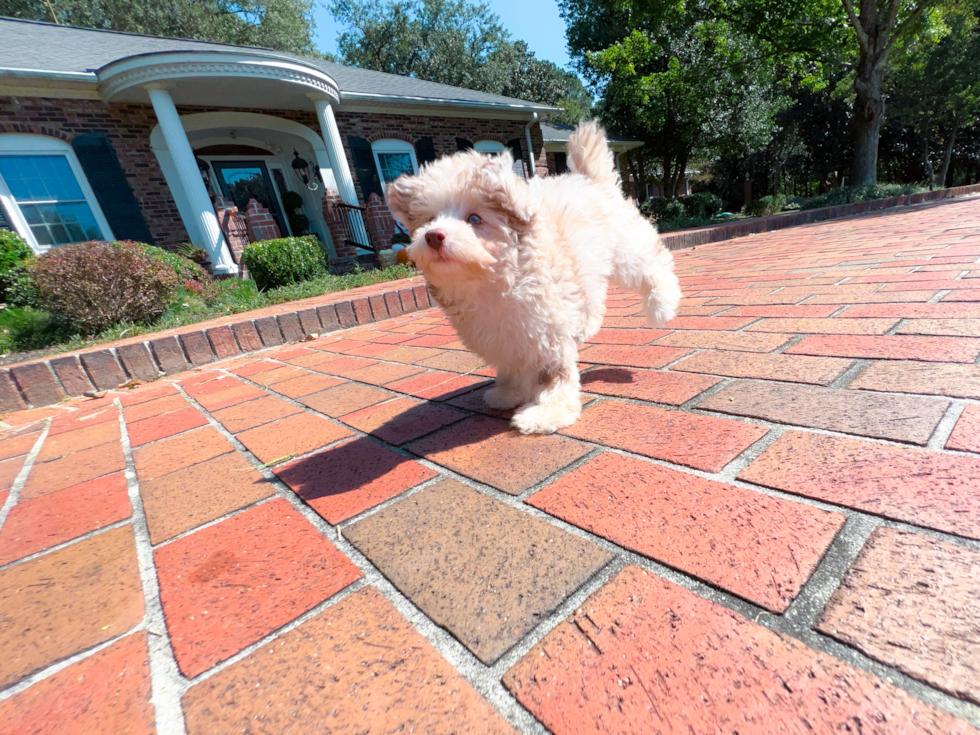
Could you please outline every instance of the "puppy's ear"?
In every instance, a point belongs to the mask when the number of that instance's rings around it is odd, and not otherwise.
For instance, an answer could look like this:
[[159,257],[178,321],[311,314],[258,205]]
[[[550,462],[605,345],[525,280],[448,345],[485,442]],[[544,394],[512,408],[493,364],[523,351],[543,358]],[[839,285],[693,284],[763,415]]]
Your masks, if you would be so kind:
[[418,203],[424,187],[423,182],[416,176],[403,175],[387,185],[385,197],[388,207],[395,219],[407,228],[410,233],[422,224],[417,216],[413,216],[413,210],[418,213]]
[[513,158],[509,150],[497,155],[486,158],[479,172],[478,185],[507,217],[514,229],[521,231],[529,229],[533,223],[534,217],[531,202],[530,190],[526,182],[519,178],[513,171]]

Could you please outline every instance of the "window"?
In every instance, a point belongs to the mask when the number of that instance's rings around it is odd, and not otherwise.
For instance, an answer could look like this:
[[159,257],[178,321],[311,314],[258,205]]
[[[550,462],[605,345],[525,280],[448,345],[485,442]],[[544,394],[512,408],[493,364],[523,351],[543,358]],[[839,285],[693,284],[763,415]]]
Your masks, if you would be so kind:
[[42,252],[54,246],[90,240],[112,239],[112,235],[70,146],[58,139],[31,135],[1,135],[0,140],[0,200],[16,230],[35,251]]
[[402,174],[414,175],[418,169],[414,147],[409,142],[393,139],[385,139],[373,143],[372,148],[382,185],[389,183]]
[[504,152],[505,148],[504,144],[497,141],[489,140],[482,140],[476,142],[474,145],[474,149],[479,152],[485,154],[499,154]]

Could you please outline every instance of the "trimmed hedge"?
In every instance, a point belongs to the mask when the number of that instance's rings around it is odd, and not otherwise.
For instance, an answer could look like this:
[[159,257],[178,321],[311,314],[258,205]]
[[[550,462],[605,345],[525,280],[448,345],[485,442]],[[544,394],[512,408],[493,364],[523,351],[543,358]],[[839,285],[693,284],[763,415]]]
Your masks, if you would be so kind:
[[259,289],[263,291],[313,279],[327,274],[329,263],[324,250],[316,236],[305,236],[262,241],[246,246],[242,254],[242,263],[248,270]]
[[787,202],[786,197],[781,195],[772,195],[755,199],[744,206],[745,215],[754,217],[772,215],[781,211],[786,206]]

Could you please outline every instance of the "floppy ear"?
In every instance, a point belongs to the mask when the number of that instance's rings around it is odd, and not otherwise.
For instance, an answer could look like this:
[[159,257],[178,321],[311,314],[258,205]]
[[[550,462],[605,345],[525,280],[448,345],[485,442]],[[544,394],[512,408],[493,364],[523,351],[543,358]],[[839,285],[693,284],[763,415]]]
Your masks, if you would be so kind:
[[529,229],[533,223],[534,217],[531,202],[530,190],[526,182],[519,178],[513,171],[513,158],[509,150],[500,154],[486,158],[478,174],[478,185],[507,217],[514,229],[521,231]]
[[385,197],[388,207],[395,219],[407,228],[410,233],[422,224],[417,216],[413,216],[413,203],[416,213],[418,209],[418,202],[424,186],[419,177],[403,175],[387,185]]

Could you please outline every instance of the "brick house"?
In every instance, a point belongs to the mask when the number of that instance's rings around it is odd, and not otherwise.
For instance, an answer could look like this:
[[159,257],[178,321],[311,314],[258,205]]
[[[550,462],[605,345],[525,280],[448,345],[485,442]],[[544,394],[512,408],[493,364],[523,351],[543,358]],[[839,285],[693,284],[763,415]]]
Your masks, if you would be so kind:
[[[38,254],[55,245],[90,239],[136,239],[169,248],[187,240],[207,252],[215,274],[238,273],[237,253],[247,232],[251,239],[306,230],[319,236],[335,260],[351,259],[368,247],[387,247],[395,227],[382,200],[384,183],[437,157],[471,147],[487,152],[512,150],[519,171],[530,177],[557,171],[560,142],[544,140],[541,123],[557,109],[534,103],[263,49],[66,27],[0,18],[0,226],[18,231]],[[247,229],[230,226],[245,221]]]

